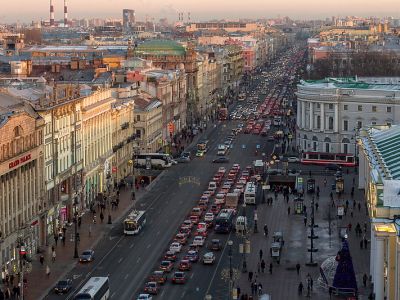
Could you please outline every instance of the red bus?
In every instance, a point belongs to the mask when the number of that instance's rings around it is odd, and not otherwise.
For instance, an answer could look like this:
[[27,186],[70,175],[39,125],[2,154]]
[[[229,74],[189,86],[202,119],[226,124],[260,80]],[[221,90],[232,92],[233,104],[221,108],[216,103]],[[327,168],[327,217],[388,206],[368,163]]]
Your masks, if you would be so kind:
[[316,152],[304,152],[302,156],[301,163],[304,164],[310,164],[323,165],[334,164],[343,166],[352,167],[356,166],[356,162],[355,158],[353,154],[334,153]]

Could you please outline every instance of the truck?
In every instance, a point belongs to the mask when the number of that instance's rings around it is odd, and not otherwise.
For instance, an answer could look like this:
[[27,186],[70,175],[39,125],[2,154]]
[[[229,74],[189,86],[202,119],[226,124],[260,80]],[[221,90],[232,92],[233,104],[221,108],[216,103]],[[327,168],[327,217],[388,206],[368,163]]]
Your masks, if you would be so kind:
[[237,193],[227,193],[225,203],[225,208],[227,208],[232,209],[236,211],[238,204],[239,198],[239,194]]
[[228,109],[226,108],[220,108],[218,112],[218,116],[219,120],[224,121],[222,120],[227,120],[228,113]]

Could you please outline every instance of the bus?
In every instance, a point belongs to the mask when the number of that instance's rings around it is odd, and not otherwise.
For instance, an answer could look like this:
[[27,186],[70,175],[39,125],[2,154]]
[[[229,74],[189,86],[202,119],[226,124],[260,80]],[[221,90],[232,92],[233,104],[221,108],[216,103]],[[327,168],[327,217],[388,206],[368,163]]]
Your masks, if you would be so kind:
[[334,164],[348,167],[352,167],[356,166],[356,162],[355,158],[353,154],[330,153],[320,152],[305,152],[302,154],[301,163],[304,164],[310,164],[323,165]]
[[172,162],[171,158],[169,154],[161,153],[145,153],[141,154],[135,155],[135,165],[138,167],[143,167],[147,169],[151,169],[152,167],[159,168],[163,169],[171,167],[172,163]]
[[216,233],[229,233],[232,229],[234,225],[233,223],[234,215],[234,210],[232,209],[222,209],[217,216],[215,220],[215,229],[214,229]]
[[109,281],[109,277],[91,277],[87,282],[75,296],[74,299],[77,300],[105,300],[110,299]]
[[124,234],[127,235],[135,235],[139,233],[144,226],[146,222],[146,215],[145,211],[143,211],[133,210],[126,218],[123,223],[124,227]]
[[265,165],[263,161],[261,160],[255,160],[253,163],[254,170],[254,174],[257,175],[263,176],[264,174],[265,168],[264,170]]
[[245,191],[244,194],[244,203],[249,204],[256,204],[256,186],[254,182],[248,182],[246,185]]

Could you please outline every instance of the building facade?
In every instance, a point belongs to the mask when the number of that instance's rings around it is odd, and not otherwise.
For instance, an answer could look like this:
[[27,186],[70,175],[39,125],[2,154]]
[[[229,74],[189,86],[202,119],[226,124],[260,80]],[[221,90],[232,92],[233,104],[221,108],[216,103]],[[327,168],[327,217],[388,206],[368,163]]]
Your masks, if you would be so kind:
[[400,146],[400,127],[397,125],[392,126],[382,125],[380,126],[370,126],[361,130],[358,142],[359,146],[359,188],[364,190],[364,194],[371,222],[370,273],[372,280],[375,299],[387,299],[400,300],[400,295],[400,202],[399,198],[400,176],[400,161],[398,158],[398,150]]
[[303,81],[298,85],[297,98],[297,139],[298,147],[303,151],[309,151],[339,153],[349,153],[356,154],[356,140],[359,129],[370,124],[394,124],[400,120],[400,78],[348,78],[342,79],[332,78],[316,81]]
[[45,229],[44,214],[45,208],[44,204],[45,200],[44,172],[43,138],[44,120],[27,105],[21,104],[20,109],[2,109],[3,99],[9,95],[0,95],[0,216],[0,266],[7,269],[11,274],[15,274],[19,267],[19,246],[24,246],[29,257],[36,254],[37,248],[45,243]]

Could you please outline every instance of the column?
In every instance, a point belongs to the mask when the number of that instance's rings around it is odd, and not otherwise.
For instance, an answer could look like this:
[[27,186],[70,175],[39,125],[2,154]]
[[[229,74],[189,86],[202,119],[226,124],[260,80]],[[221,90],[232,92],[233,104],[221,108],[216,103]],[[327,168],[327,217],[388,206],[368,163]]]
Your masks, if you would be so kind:
[[370,251],[370,273],[373,277],[373,282],[375,279],[374,280],[375,273],[375,261],[376,243],[376,238],[374,232],[372,228],[373,227],[373,223],[371,223],[371,231],[370,236],[371,240]]
[[323,131],[325,130],[325,114],[324,103],[320,103],[320,109],[321,107],[320,116],[320,126],[321,124],[320,130]]
[[297,117],[296,122],[298,127],[301,128],[301,110],[302,106],[301,105],[302,101],[298,100],[297,103]]
[[374,288],[375,298],[378,299],[384,299],[384,248],[385,238],[383,237],[376,237],[376,246],[375,257]]
[[313,130],[314,126],[314,103],[312,102],[310,102],[309,117],[309,127],[311,131]]
[[306,104],[303,100],[301,103],[302,108],[301,111],[301,128],[305,128],[306,124],[305,113],[306,108]]
[[334,103],[334,132],[339,132],[339,106],[337,102],[335,105]]

